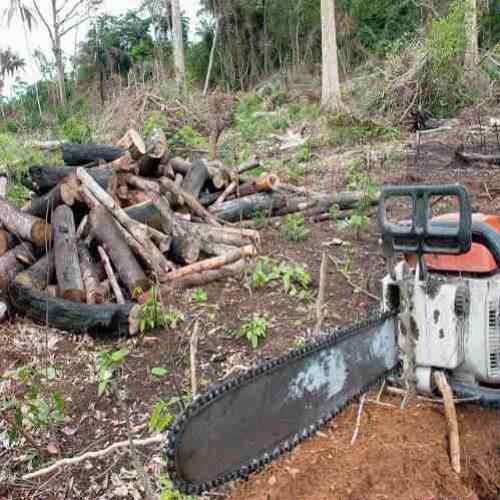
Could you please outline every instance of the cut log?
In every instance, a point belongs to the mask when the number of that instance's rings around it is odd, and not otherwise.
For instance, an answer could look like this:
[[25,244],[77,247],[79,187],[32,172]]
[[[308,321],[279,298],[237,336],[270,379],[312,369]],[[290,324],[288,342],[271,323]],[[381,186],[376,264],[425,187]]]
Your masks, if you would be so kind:
[[50,225],[43,220],[21,211],[5,200],[0,199],[0,220],[6,229],[22,239],[30,241],[38,248],[44,248],[50,243],[52,235],[52,230]]
[[55,211],[53,216],[54,238],[54,254],[57,282],[61,297],[66,300],[74,302],[85,302],[85,292],[81,274],[78,253],[76,245],[76,231],[73,214],[71,209],[64,205],[60,205]]
[[54,298],[58,298],[59,294],[58,288],[57,285],[50,285],[46,288],[46,292],[49,297]]
[[200,160],[194,160],[191,164],[191,168],[185,176],[181,187],[185,191],[191,194],[194,198],[198,199],[200,193],[209,177],[208,169],[204,161]]
[[[167,272],[171,267],[166,259],[151,240],[148,227],[138,223],[129,217],[126,213],[83,169],[77,169],[77,176],[81,183],[81,192],[90,198],[94,198],[111,212],[116,219],[133,237],[136,241],[142,245],[144,253],[150,256],[154,263],[155,267],[155,272]],[[90,206],[95,208],[95,202],[91,202]],[[111,257],[114,263],[113,255]]]
[[132,296],[137,289],[146,290],[150,289],[150,283],[136,259],[120,230],[117,223],[107,209],[103,206],[99,206],[90,212],[89,221],[91,225],[91,230],[93,234],[108,254],[121,280],[127,288]]
[[258,246],[260,242],[260,238],[257,231],[253,231],[254,234],[248,233],[230,228],[225,227],[221,228],[217,228],[203,224],[196,223],[179,219],[178,222],[187,232],[203,242],[225,244],[240,247],[252,244]]
[[[209,177],[213,180],[211,181],[216,185],[217,189],[221,189],[231,181],[231,177],[225,169],[209,166],[215,162],[211,162],[207,167]],[[175,172],[183,175],[187,175],[191,168],[191,163],[187,161],[180,158],[173,158],[169,160],[169,162]],[[218,181],[214,182],[214,177],[217,177]]]
[[15,282],[22,285],[42,290],[46,289],[48,285],[55,277],[55,265],[54,254],[53,252],[49,252],[26,270],[16,275]]
[[189,193],[177,187],[174,182],[169,179],[164,177],[165,178],[160,179],[161,188],[163,193],[171,193],[178,197],[182,197],[185,203],[194,214],[204,219],[208,223],[217,226],[221,226],[212,215],[200,204],[198,200]]
[[146,148],[146,154],[139,163],[139,173],[144,176],[149,177],[156,177],[160,176],[159,167],[163,157],[168,154],[168,150],[167,141],[164,133],[161,128],[154,128],[147,139]]
[[257,210],[264,210],[270,214],[275,210],[281,208],[286,205],[286,197],[278,194],[259,193],[257,194],[225,202],[221,205],[210,210],[212,214],[220,220],[234,222],[253,217]]
[[34,250],[32,245],[28,243],[22,243],[17,246],[0,257],[0,290],[4,291],[8,289],[10,285],[14,280],[17,273],[21,272],[25,268],[24,264],[27,262],[32,264],[34,261]]
[[[27,212],[30,214],[50,222],[52,219],[52,215],[55,209],[64,202],[62,194],[61,184],[58,185],[42,196],[34,196],[31,200],[31,206]],[[70,195],[65,197],[68,206],[72,206],[74,202],[74,197]]]
[[138,132],[134,129],[130,129],[117,143],[117,147],[121,148],[128,151],[134,161],[139,161],[146,153],[146,147],[142,138]]
[[172,272],[160,275],[160,282],[164,283],[177,280],[193,274],[211,270],[218,269],[226,265],[231,264],[244,257],[254,257],[256,254],[256,249],[252,246],[245,246],[225,255],[216,257],[195,263]]
[[19,240],[16,236],[9,232],[4,230],[0,230],[0,257],[6,253],[13,248],[19,244]]
[[77,247],[80,263],[82,278],[84,284],[87,304],[101,304],[105,302],[105,291],[101,288],[99,279],[93,259],[87,246],[81,239],[77,243]]
[[[104,264],[104,266],[111,288],[112,289],[118,304],[125,304],[125,299],[118,283],[112,267],[108,256],[103,248],[99,245],[98,249],[101,259]],[[142,289],[135,289],[134,294],[137,292],[142,293]]]
[[164,286],[166,290],[172,288],[179,289],[193,287],[201,287],[216,281],[223,280],[241,275],[246,270],[247,266],[245,259],[241,259],[231,264],[230,264],[218,269],[205,271],[178,279]]
[[260,192],[270,191],[274,191],[279,185],[279,179],[277,175],[273,174],[269,174],[264,176],[258,177],[251,182],[241,185],[237,191],[239,197],[247,196],[253,194]]
[[138,189],[143,191],[150,192],[158,194],[160,193],[160,187],[159,183],[155,181],[150,179],[146,179],[132,174],[129,174],[124,177],[126,183],[130,186]]
[[158,230],[162,230],[161,217],[159,212],[152,201],[146,201],[126,208],[125,212],[129,217],[138,222]]
[[[30,168],[31,181],[27,183],[27,187],[39,195],[45,194],[51,190],[65,178],[70,175],[75,174],[76,168],[72,167],[46,166],[34,166]],[[106,189],[109,180],[113,172],[110,168],[104,167],[95,167],[87,169],[87,171],[96,181],[100,186]]]
[[198,261],[199,257],[200,257],[201,245],[200,241],[190,235],[186,235],[183,237],[173,237],[169,253],[173,261],[182,264],[192,264]]
[[84,333],[94,333],[100,335],[113,335],[117,337],[122,337],[128,334],[133,335],[138,332],[138,321],[140,317],[140,306],[132,303],[128,303],[123,305],[113,304],[87,305],[49,297],[47,293],[28,287],[14,283],[9,291],[12,305],[19,314],[23,314],[34,320],[47,325],[48,327],[79,334]]
[[477,162],[492,164],[496,165],[500,165],[500,153],[493,153],[487,154],[483,153],[479,153],[468,151],[464,151],[463,149],[459,149],[456,153],[458,157],[467,163],[479,163]]
[[111,162],[119,158],[125,154],[125,150],[121,148],[110,145],[94,144],[63,144],[61,147],[64,163],[69,166],[82,166],[95,161],[102,160],[106,162]]

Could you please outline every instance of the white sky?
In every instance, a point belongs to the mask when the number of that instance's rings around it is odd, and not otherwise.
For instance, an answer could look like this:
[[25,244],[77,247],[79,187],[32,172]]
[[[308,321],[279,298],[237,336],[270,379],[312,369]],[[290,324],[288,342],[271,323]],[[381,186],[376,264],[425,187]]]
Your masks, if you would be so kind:
[[[40,76],[30,55],[34,50],[39,49],[47,55],[48,59],[52,61],[52,55],[50,42],[47,31],[40,22],[26,37],[22,24],[17,20],[13,20],[10,27],[0,25],[0,50],[10,47],[24,59],[27,64],[24,72],[18,73],[21,79],[30,83],[34,82]],[[100,12],[112,15],[120,15],[129,10],[138,8],[142,0],[104,0]],[[67,34],[63,39],[63,51],[67,57],[73,55],[77,38],[82,39],[88,30],[89,26],[82,25],[78,29]],[[199,0],[180,0],[181,8],[190,19],[190,26],[192,31],[196,25],[196,15],[200,8]],[[49,0],[39,0],[39,4],[42,10],[49,12]],[[10,0],[0,0],[0,12],[5,8]],[[3,93],[9,95],[11,82],[7,81]],[[28,5],[30,0],[26,0]]]

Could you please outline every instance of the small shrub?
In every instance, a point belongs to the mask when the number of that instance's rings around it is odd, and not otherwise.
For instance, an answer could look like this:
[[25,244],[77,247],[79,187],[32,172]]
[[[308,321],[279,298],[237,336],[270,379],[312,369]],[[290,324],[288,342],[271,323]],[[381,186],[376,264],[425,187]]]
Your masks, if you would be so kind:
[[307,289],[311,282],[311,276],[302,265],[298,264],[281,261],[281,262],[265,257],[257,260],[255,269],[252,275],[252,287],[256,289],[275,281],[281,281],[285,292],[292,296],[298,295],[299,291]]
[[160,399],[155,405],[148,421],[148,428],[151,433],[162,433],[172,424],[175,419],[175,415],[168,408],[173,404]]
[[96,378],[98,385],[97,391],[99,396],[110,394],[112,387],[112,383],[116,376],[117,372],[121,369],[124,362],[129,355],[129,351],[126,347],[113,352],[109,350],[105,350],[98,353],[96,357]]
[[237,331],[233,332],[232,336],[235,338],[244,338],[250,344],[253,349],[258,348],[259,340],[265,338],[267,334],[267,329],[269,325],[269,317],[267,314],[261,315],[255,312],[252,317],[245,320]]
[[50,367],[46,370],[38,370],[29,364],[12,372],[5,373],[0,380],[11,380],[23,388],[21,396],[0,398],[0,414],[4,413],[13,415],[8,429],[7,436],[11,444],[16,442],[24,426],[33,429],[50,428],[66,422],[64,399],[59,391],[50,386],[47,381],[56,379],[56,368]]
[[169,145],[172,150],[186,150],[197,149],[202,148],[207,146],[207,140],[199,133],[195,129],[188,125],[185,125],[176,132],[169,141]]
[[302,214],[298,213],[299,214],[291,214],[286,217],[284,226],[282,226],[282,233],[287,240],[298,242],[307,239],[309,232],[305,226],[305,219]]
[[200,288],[195,291],[192,296],[193,301],[198,304],[203,304],[207,302],[208,298],[207,292],[204,290]]
[[[145,303],[141,305],[139,323],[139,329],[141,333],[150,330],[158,329],[167,326],[171,328],[176,328],[178,323],[183,320],[183,316],[180,312],[173,310],[165,310],[159,299],[159,292],[154,286],[150,291],[149,296]],[[141,291],[137,290],[135,295],[140,295]]]

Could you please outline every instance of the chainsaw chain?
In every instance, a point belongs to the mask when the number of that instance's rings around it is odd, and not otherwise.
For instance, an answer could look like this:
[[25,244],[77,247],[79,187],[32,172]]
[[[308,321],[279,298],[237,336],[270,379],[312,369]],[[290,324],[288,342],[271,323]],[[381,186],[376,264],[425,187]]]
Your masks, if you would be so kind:
[[310,341],[306,346],[292,350],[285,355],[259,365],[238,376],[214,387],[208,392],[195,398],[177,419],[167,434],[166,451],[168,472],[175,488],[185,494],[192,495],[199,495],[208,490],[219,486],[227,482],[248,478],[250,474],[260,471],[273,460],[290,451],[305,440],[314,435],[323,427],[343,411],[349,404],[358,399],[374,386],[399,369],[398,365],[360,388],[352,398],[331,412],[326,414],[315,423],[308,426],[277,446],[273,450],[253,459],[229,474],[222,474],[213,480],[201,483],[188,483],[180,475],[176,466],[176,446],[181,441],[187,422],[219,399],[260,377],[266,375],[300,359],[334,345],[350,336],[354,336],[361,330],[371,327],[376,327],[395,315],[394,310],[382,314],[375,318],[356,323],[344,329],[336,328],[314,340]]

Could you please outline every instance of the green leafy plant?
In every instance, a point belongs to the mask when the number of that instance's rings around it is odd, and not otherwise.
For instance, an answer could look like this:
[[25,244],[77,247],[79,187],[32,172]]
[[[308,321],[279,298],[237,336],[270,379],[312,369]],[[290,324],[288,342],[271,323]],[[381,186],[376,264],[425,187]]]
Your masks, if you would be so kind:
[[298,295],[300,291],[306,290],[309,286],[311,282],[311,276],[302,265],[294,263],[288,263],[283,261],[279,261],[265,257],[257,259],[254,271],[252,275],[252,287],[256,289],[275,281],[281,281],[281,282],[286,293],[292,296]]
[[51,366],[44,370],[38,370],[33,365],[28,365],[3,375],[0,380],[10,380],[15,381],[17,386],[22,387],[21,396],[11,397],[0,399],[0,413],[10,414],[12,416],[7,434],[11,444],[16,442],[24,427],[31,429],[49,428],[66,422],[64,399],[59,391],[46,382],[56,379],[56,368]]
[[143,128],[143,134],[145,138],[156,128],[166,129],[168,125],[168,121],[165,113],[161,113],[156,111],[150,113],[144,123]]
[[116,377],[117,372],[121,369],[124,362],[129,354],[129,350],[127,348],[123,348],[113,352],[109,350],[105,350],[98,353],[96,357],[96,378],[98,385],[97,391],[99,396],[110,394],[113,381]]
[[208,299],[208,295],[206,291],[200,288],[193,293],[192,298],[193,301],[198,304],[202,304],[206,303]]
[[338,221],[340,216],[340,212],[341,212],[338,206],[339,205],[332,205],[328,211],[328,215],[331,221],[336,222]]
[[168,374],[168,370],[164,368],[160,367],[153,367],[151,370],[151,374],[156,378],[161,379],[165,378]]
[[265,226],[268,216],[268,211],[264,209],[260,208],[261,209],[255,209],[253,212],[252,217],[255,222],[256,226],[257,227],[261,227]]
[[168,142],[172,150],[178,150],[199,149],[207,146],[207,141],[205,137],[204,137],[192,127],[188,125],[186,125],[179,129],[178,129]]
[[178,491],[174,490],[173,483],[168,476],[164,475],[159,475],[157,478],[160,485],[161,492],[160,495],[159,500],[195,500],[195,498],[191,496],[184,495]]
[[251,346],[254,349],[258,348],[259,340],[265,338],[267,334],[267,329],[269,325],[269,315],[267,314],[261,315],[257,313],[254,313],[251,318],[244,320],[239,329],[232,333],[233,338],[244,338]]
[[282,233],[287,240],[296,242],[305,240],[308,236],[309,232],[305,225],[305,219],[302,214],[298,213],[299,214],[291,214],[286,217],[284,226],[282,226]]
[[357,239],[359,239],[362,232],[368,226],[369,222],[369,218],[365,215],[361,213],[354,213],[346,222],[347,227],[352,230],[355,234]]
[[175,419],[175,415],[170,411],[169,412],[169,407],[173,405],[171,402],[167,402],[162,399],[160,399],[155,405],[148,421],[148,428],[151,433],[161,433],[165,431],[172,423]]
[[[150,291],[149,295],[146,301],[141,305],[139,319],[139,329],[141,333],[147,331],[165,327],[176,328],[178,323],[183,320],[183,316],[180,312],[173,310],[166,310],[161,303],[159,296],[159,292],[155,286]],[[136,292],[140,295],[139,291]]]

